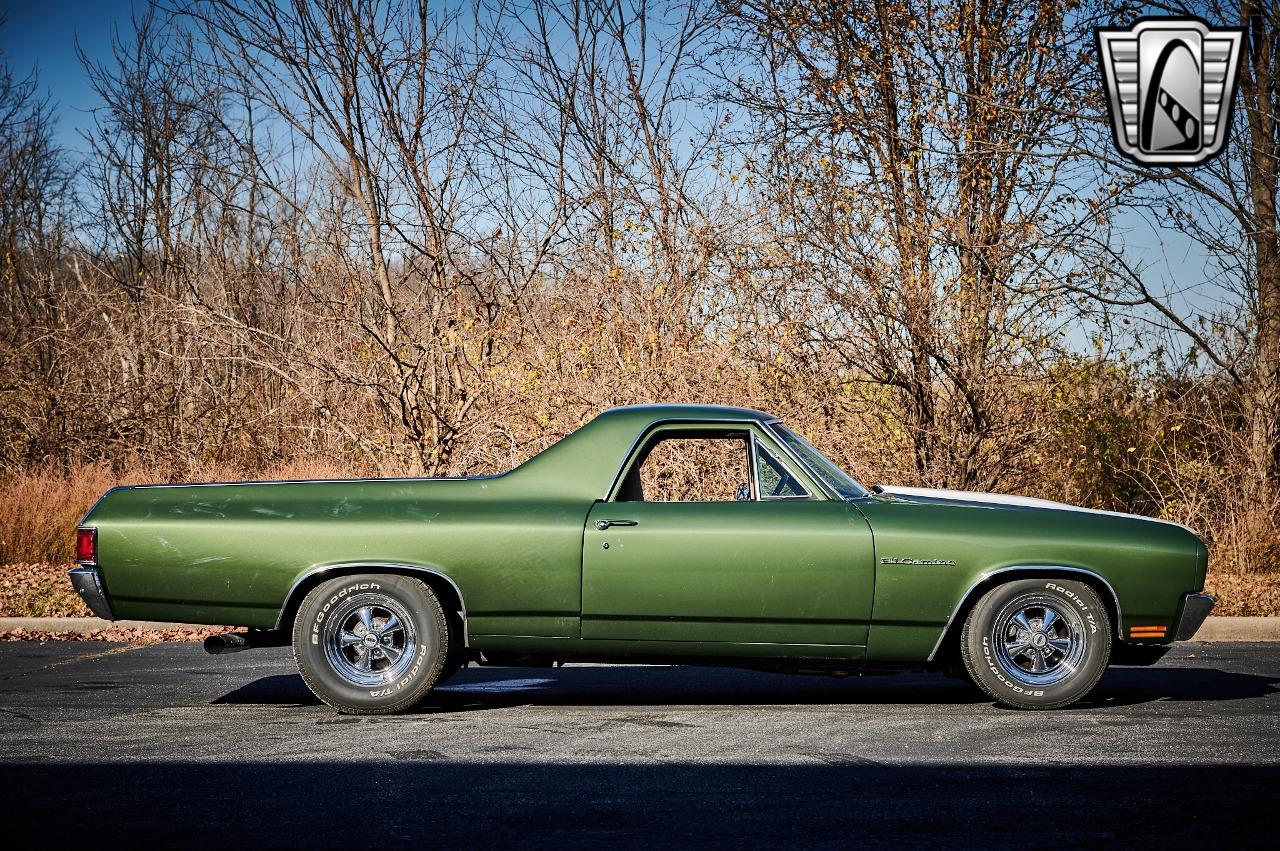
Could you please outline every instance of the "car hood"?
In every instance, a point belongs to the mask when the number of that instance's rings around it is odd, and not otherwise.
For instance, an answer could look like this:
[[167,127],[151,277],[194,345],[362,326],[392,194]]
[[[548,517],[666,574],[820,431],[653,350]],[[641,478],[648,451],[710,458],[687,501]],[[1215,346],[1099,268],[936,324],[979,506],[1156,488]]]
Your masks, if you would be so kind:
[[1176,522],[1127,513],[1086,508],[1049,500],[1027,497],[970,491],[877,485],[874,491],[880,495],[913,501],[941,504],[950,504],[1014,510],[1047,510],[1072,512],[1111,516],[1175,526],[1197,535],[1196,531]]

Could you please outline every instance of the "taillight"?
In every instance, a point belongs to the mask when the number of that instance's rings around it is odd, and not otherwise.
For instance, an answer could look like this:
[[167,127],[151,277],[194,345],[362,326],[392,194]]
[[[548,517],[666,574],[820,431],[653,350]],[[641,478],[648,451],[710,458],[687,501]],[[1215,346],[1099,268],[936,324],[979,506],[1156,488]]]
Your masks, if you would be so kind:
[[77,528],[75,559],[80,564],[96,564],[97,560],[96,556],[97,540],[95,528]]

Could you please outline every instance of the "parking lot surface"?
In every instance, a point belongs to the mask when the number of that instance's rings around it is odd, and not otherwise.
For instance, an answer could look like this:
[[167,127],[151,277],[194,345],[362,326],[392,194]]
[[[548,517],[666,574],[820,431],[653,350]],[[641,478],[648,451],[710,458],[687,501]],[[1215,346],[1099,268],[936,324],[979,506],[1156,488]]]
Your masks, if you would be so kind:
[[1121,841],[1141,848],[1273,841],[1272,817],[1280,790],[1280,644],[1182,644],[1154,668],[1112,668],[1087,702],[1055,713],[1003,710],[960,681],[922,674],[836,679],[710,668],[573,665],[561,668],[467,668],[409,715],[385,718],[341,717],[309,695],[285,648],[213,657],[194,644],[128,645],[16,642],[0,644],[0,800],[9,818],[47,826],[49,839],[139,846],[380,847],[432,844],[454,847],[658,846],[697,847],[1074,847]]

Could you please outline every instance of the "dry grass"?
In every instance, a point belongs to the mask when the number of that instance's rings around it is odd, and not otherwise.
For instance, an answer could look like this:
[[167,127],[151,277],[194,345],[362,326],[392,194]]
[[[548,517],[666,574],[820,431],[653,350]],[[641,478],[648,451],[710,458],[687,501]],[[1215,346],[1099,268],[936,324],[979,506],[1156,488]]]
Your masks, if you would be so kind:
[[105,466],[83,465],[68,473],[61,473],[48,469],[38,469],[7,475],[0,482],[0,563],[59,563],[71,559],[75,526],[102,493],[121,482]]
[[254,470],[226,465],[208,465],[185,472],[172,472],[136,465],[115,473],[105,465],[86,464],[67,470],[49,466],[4,474],[0,479],[0,564],[58,564],[71,559],[76,525],[101,496],[112,487],[133,484],[281,479],[345,478],[372,474],[369,469],[345,467],[322,460],[306,460]]
[[[312,62],[308,24],[260,28],[233,3],[200,4],[214,18],[157,15],[115,60],[89,72],[104,108],[83,170],[58,147],[38,80],[0,87],[0,160],[24,163],[0,188],[0,565],[67,561],[76,521],[113,484],[409,473],[460,474],[505,470],[609,406],[642,402],[727,402],[776,411],[862,481],[1020,493],[1177,520],[1204,532],[1227,608],[1274,609],[1280,550],[1280,473],[1264,463],[1280,439],[1266,353],[1258,261],[1248,239],[1220,258],[1236,297],[1167,326],[1249,329],[1206,336],[1205,346],[1237,346],[1262,358],[1224,374],[1213,366],[1234,356],[1170,357],[1146,307],[1106,314],[1082,299],[1095,277],[1055,274],[1124,259],[1111,227],[1127,208],[1146,210],[1157,184],[1099,196],[1096,219],[1060,203],[1008,205],[968,177],[972,151],[932,144],[932,136],[1004,134],[988,109],[954,112],[948,79],[960,74],[975,32],[950,33],[945,3],[929,25],[901,33],[859,32],[893,58],[929,55],[930,62],[893,62],[893,84],[923,94],[911,128],[889,126],[894,104],[873,97],[861,117],[834,108],[830,88],[867,83],[868,68],[848,62],[827,82],[775,69],[807,67],[795,44],[824,62],[845,55],[819,15],[787,15],[791,38],[775,41],[763,19],[730,3],[657,4],[665,38],[648,70],[593,57],[621,54],[650,13],[625,30],[597,18],[549,40],[508,20],[505,5],[482,2],[484,26],[449,26],[442,42],[434,13],[392,28],[326,30],[336,61]],[[990,163],[1030,200],[1075,191],[1080,147],[1070,140],[1097,122],[1063,124],[1060,99],[1075,83],[1044,88],[1045,80],[1080,81],[1074,49],[1053,50],[982,92],[995,107],[1021,106],[1019,121],[1053,123],[1045,140],[1016,133]],[[282,75],[308,92],[368,93],[361,109],[294,112],[297,97],[208,113],[190,105],[275,86]],[[727,134],[718,109],[742,99],[701,68],[725,50],[755,87]],[[1026,42],[1028,17],[1008,3],[987,33],[998,50]],[[907,165],[914,175],[907,203],[883,203],[885,185],[865,175]],[[1177,223],[1197,230],[1256,216],[1247,202]],[[591,91],[631,92],[600,112],[561,95]],[[1035,37],[1065,46],[1081,35],[1058,16]],[[654,485],[679,493],[700,479],[672,465]],[[317,119],[316,133],[248,134],[253,122],[296,129]],[[1108,290],[1131,276],[1107,263],[1095,281]],[[275,58],[266,64],[230,61],[249,44]],[[1038,152],[1061,153],[1062,169],[1041,169]],[[430,54],[432,74],[398,74]],[[369,44],[385,62],[353,64]],[[981,228],[962,227],[974,209],[986,210]],[[421,143],[410,150],[392,141],[404,130]],[[796,109],[814,119],[796,133]],[[489,70],[516,69],[509,85]],[[344,3],[309,4],[337,15]],[[528,152],[558,150],[557,163]]]

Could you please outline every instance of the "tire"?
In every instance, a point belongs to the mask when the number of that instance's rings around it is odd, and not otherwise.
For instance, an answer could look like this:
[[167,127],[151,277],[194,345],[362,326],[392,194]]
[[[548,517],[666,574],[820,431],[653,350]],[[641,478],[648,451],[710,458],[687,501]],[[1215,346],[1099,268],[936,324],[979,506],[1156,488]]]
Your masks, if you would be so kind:
[[970,686],[976,686],[959,654],[955,654],[954,658],[949,661],[942,669],[942,673],[948,678],[956,680]]
[[1087,696],[1105,672],[1112,649],[1112,625],[1106,609],[1096,592],[1084,583],[1054,578],[1019,580],[1003,584],[986,593],[969,613],[960,635],[960,651],[965,667],[975,684],[999,703],[1020,709],[1052,709],[1067,706]]
[[434,685],[437,686],[442,684],[449,680],[461,670],[467,666],[467,662],[463,660],[448,661],[443,668],[441,674]]
[[376,715],[400,713],[418,704],[442,676],[449,650],[449,632],[443,607],[430,588],[417,579],[398,575],[366,574],[340,577],[320,584],[303,599],[293,626],[294,659],[306,684],[317,697],[343,714]]

